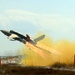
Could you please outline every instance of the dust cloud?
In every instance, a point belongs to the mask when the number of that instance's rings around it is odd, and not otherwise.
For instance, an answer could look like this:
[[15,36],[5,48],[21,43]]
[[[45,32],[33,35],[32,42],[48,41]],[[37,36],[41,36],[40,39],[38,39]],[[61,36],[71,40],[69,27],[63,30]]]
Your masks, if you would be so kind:
[[[21,49],[22,53],[21,51],[22,54],[26,54],[26,58],[25,56],[21,61],[21,64],[25,66],[48,66],[53,64],[57,62],[62,63],[70,64],[73,63],[75,51],[75,42],[72,42],[68,40],[58,40],[57,42],[53,42],[53,40],[48,36],[47,36],[42,40],[38,42],[46,46],[47,47],[48,47],[56,51],[57,52],[61,53],[60,54],[56,54],[51,52],[49,52],[45,50],[41,49],[41,51],[45,53],[46,56],[42,57],[37,53],[30,48],[29,48],[25,46]],[[37,37],[40,35],[42,34],[38,34]]]

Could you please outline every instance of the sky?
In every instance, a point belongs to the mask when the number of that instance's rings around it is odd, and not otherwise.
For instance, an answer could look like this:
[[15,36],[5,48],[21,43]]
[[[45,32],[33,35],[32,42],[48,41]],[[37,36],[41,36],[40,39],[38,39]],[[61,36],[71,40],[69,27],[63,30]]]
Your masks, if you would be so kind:
[[[13,30],[23,33],[25,36],[25,34],[29,34],[32,38],[33,37],[39,32],[42,32],[49,36],[55,41],[56,41],[60,39],[67,39],[71,41],[75,41],[75,34],[74,36],[75,30],[75,0],[0,0],[0,29],[3,30]],[[17,41],[13,42],[8,40],[7,37],[0,32],[0,56],[3,55],[11,55],[16,54],[19,49],[23,46],[24,46],[23,44]]]

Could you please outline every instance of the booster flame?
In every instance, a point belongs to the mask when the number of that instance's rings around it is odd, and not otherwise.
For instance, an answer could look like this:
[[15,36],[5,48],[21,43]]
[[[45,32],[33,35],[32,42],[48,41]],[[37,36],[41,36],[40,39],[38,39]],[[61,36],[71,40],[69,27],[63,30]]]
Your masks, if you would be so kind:
[[38,42],[37,41],[37,45],[36,46],[40,47],[49,52],[55,54],[60,55],[62,54],[57,51],[51,48],[47,47],[47,46],[42,44]]
[[36,47],[32,44],[28,42],[26,42],[26,46],[35,52],[41,56],[45,58],[46,56],[46,54],[40,49]]

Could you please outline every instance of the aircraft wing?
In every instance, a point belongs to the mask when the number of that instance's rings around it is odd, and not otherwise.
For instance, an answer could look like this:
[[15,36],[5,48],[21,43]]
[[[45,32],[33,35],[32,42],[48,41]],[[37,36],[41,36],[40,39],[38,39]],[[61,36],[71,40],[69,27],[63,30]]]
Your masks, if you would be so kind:
[[40,41],[41,40],[45,37],[45,35],[41,35],[41,36],[33,40],[36,42]]
[[[10,33],[15,34],[21,38],[24,39],[26,39],[26,37],[22,34],[12,30],[10,30]],[[19,39],[18,38],[18,40],[19,40]]]
[[18,37],[15,37],[17,38],[13,38],[15,39],[10,41],[12,41],[16,40],[21,42],[25,44],[27,42],[25,40]]

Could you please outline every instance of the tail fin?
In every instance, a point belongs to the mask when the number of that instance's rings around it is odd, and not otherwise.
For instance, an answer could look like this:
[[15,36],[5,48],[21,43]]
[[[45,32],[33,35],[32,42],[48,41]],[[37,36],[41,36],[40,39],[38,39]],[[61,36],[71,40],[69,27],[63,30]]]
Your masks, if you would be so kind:
[[37,42],[41,40],[46,36],[44,35],[41,36],[33,40],[35,41],[36,42]]

